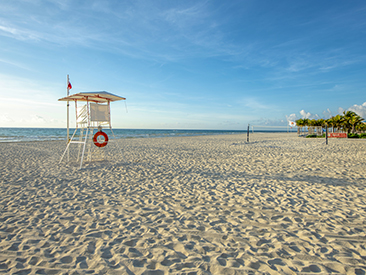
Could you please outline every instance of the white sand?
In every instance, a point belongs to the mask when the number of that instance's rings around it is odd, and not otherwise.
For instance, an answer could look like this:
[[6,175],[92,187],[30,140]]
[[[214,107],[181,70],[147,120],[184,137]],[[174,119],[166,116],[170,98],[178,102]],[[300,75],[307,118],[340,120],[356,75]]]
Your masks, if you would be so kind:
[[65,146],[64,142],[51,142],[0,144],[1,159],[0,172],[0,273],[11,274],[312,274],[366,274],[366,140],[331,139],[326,147],[324,139],[304,139],[292,134],[258,134],[251,135],[251,142],[247,144],[245,135],[120,140],[128,163],[114,163],[119,154],[112,156],[113,161],[108,163],[95,162],[87,164],[84,170],[77,170],[77,164],[57,164]]

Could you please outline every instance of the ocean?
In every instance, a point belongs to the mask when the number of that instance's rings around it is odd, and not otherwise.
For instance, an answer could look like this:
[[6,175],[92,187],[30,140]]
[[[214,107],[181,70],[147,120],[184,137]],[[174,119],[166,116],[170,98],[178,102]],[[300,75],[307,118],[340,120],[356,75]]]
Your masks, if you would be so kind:
[[[153,138],[170,137],[193,136],[211,135],[234,134],[246,134],[247,130],[201,130],[157,129],[113,129],[114,134],[117,139],[130,138]],[[0,128],[0,142],[16,142],[49,141],[66,140],[66,136],[67,132],[66,128]],[[286,130],[279,130],[275,129],[267,130],[256,130],[255,128],[254,132],[286,132]],[[111,131],[108,129],[103,129],[109,137],[113,137]],[[75,129],[70,127],[70,138]],[[290,130],[294,132],[294,129]]]
[[[67,131],[66,128],[0,128],[0,142],[18,142],[41,141],[49,141],[66,140]],[[116,138],[151,138],[168,137],[191,136],[210,135],[231,134],[246,133],[246,131],[210,130],[178,130],[148,129],[112,129]],[[108,136],[112,137],[111,131],[108,129],[102,129]],[[75,129],[70,129],[70,138],[73,133]]]

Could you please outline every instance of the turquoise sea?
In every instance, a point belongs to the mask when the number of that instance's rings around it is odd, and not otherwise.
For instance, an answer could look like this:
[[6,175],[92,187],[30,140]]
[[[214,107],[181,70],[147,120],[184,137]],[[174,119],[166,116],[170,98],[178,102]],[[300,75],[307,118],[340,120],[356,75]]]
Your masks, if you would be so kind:
[[[39,141],[66,140],[66,135],[67,131],[66,128],[0,128],[0,142],[14,142]],[[112,129],[116,138],[151,138],[168,137],[189,136],[210,135],[231,134],[246,133],[246,131],[238,131],[216,130],[175,130],[145,129]],[[108,134],[106,135],[111,136],[111,131],[108,129],[102,129]],[[71,136],[75,129],[70,129],[70,136]]]
[[[156,129],[112,129],[116,138],[153,138],[168,137],[191,136],[213,135],[232,134],[247,134],[246,130],[241,131],[239,130],[188,130]],[[0,128],[0,142],[15,142],[38,141],[66,140],[66,135],[67,131],[66,128]],[[287,131],[274,129],[269,131],[258,130],[254,132],[285,132]],[[107,134],[108,136],[112,137],[110,129],[103,129]],[[73,133],[75,129],[70,129],[70,138]]]

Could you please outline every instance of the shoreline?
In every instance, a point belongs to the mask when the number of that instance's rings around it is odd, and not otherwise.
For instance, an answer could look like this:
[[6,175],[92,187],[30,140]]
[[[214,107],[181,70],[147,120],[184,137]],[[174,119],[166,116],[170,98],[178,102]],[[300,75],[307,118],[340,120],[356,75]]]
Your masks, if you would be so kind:
[[152,138],[120,139],[116,140],[122,147],[126,162],[110,146],[108,154],[110,160],[105,162],[87,162],[82,171],[73,163],[58,163],[65,146],[66,141],[49,141],[0,144],[3,164],[0,168],[0,221],[0,273],[13,274],[24,272],[30,274],[42,273],[63,274],[67,273],[136,274],[180,274],[184,273],[207,274],[271,274],[320,273],[361,274],[366,271],[366,162],[366,143],[356,143],[347,139],[333,139],[325,146],[325,139],[312,139],[298,138],[296,133],[258,133],[250,134],[250,142],[246,143],[246,134]]
[[[66,129],[54,128],[4,128],[0,129],[0,142],[6,142],[37,141],[66,140]],[[170,130],[154,129],[150,130],[136,129],[113,129],[116,138],[142,138],[165,137],[170,136],[174,137],[185,136],[191,136],[233,134],[245,134],[247,131],[237,130]],[[104,129],[106,133],[110,136],[112,135],[110,129]],[[70,132],[71,136],[75,129],[71,128]],[[270,132],[277,132],[275,131],[267,131]]]
[[[155,136],[149,137],[130,137],[114,138],[110,138],[109,141],[114,141],[114,142],[126,140],[145,139],[153,139],[176,138],[180,138],[199,137],[222,136],[233,136],[231,135],[245,136],[245,140],[247,137],[246,131],[242,133],[222,134],[193,135],[181,136],[159,136],[153,137]],[[22,140],[18,141],[0,141],[0,144],[5,144],[32,143],[37,142],[35,143],[60,142],[66,142],[66,137],[64,140],[58,139],[60,140],[36,140],[26,141]],[[285,134],[288,135],[296,135],[297,138],[301,138],[305,139],[305,136],[298,136],[296,132],[284,133],[286,132],[256,132],[254,133],[250,133],[250,138],[253,135],[268,135],[268,136]],[[357,140],[361,141],[365,141],[365,138],[338,138],[332,137],[334,138],[328,138],[328,140],[342,140],[357,141]],[[314,137],[312,138],[307,138],[310,139],[325,140],[325,137]]]

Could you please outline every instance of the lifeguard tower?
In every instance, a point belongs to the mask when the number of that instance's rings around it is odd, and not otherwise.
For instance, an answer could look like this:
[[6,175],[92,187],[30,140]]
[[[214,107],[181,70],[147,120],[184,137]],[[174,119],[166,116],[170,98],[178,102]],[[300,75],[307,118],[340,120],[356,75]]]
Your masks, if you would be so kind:
[[[116,101],[127,99],[116,95],[103,91],[98,92],[83,92],[67,96],[58,100],[59,101],[75,102],[76,128],[71,138],[67,137],[68,140],[66,148],[60,160],[61,163],[66,154],[69,162],[69,150],[71,144],[78,144],[77,162],[80,160],[80,170],[82,167],[85,153],[87,148],[88,153],[87,158],[88,161],[97,160],[104,160],[106,156],[105,150],[109,140],[107,133],[103,132],[103,128],[109,128],[113,136],[115,137],[111,125],[111,114],[110,103]],[[87,103],[80,106],[78,106],[78,102]],[[79,135],[75,134],[79,131]],[[121,148],[119,149],[122,153]]]

